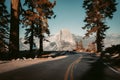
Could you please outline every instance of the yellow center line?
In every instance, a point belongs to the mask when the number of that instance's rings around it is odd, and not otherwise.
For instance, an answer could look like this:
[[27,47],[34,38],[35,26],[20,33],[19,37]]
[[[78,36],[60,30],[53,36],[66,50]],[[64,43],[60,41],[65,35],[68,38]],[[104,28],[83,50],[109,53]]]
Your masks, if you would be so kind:
[[[70,78],[70,80],[74,80],[73,71],[74,73],[74,67],[78,62],[79,64],[80,59],[81,61],[82,56],[79,57],[79,58],[72,63],[71,63],[67,69],[66,73],[65,74],[64,80],[68,80]],[[70,76],[69,75],[70,73]]]
[[65,74],[64,80],[68,80],[68,78],[71,66],[74,64],[72,62],[72,65],[71,63],[67,69],[66,73]]
[[70,76],[70,80],[73,80],[74,79],[73,75],[73,71],[75,63],[75,61],[71,68]]

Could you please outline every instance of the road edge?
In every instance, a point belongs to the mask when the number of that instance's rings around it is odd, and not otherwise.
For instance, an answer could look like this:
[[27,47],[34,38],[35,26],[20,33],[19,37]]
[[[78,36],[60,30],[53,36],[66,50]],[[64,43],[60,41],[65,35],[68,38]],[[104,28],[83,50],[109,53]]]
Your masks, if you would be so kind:
[[114,67],[107,63],[102,63],[105,65],[111,70],[120,75],[120,71],[118,70]]

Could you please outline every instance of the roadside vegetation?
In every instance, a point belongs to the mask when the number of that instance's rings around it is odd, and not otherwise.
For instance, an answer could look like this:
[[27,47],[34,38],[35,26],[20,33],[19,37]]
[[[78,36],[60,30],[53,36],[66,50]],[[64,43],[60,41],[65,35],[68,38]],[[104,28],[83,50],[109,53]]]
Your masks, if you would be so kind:
[[111,65],[118,67],[120,67],[120,44],[116,45],[112,45],[112,46],[105,49],[106,50],[102,52],[104,55],[103,60]]

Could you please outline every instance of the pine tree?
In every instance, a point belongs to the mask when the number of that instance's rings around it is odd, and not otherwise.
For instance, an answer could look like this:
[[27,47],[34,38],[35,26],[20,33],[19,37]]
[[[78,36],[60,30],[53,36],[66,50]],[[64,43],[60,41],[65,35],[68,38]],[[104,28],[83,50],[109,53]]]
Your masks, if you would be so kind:
[[34,10],[34,5],[32,4],[32,0],[25,0],[24,6],[27,6],[28,8],[26,11],[23,7],[22,10],[22,17],[21,21],[23,25],[23,27],[27,28],[25,29],[26,31],[25,36],[25,40],[27,40],[23,43],[27,44],[30,44],[30,52],[34,51],[33,50],[34,41],[34,37],[35,29],[34,31],[35,25],[35,19],[37,15],[36,11],[35,13]]
[[42,52],[43,50],[43,37],[44,37],[43,33],[47,33],[49,36],[50,33],[48,27],[49,27],[48,24],[47,19],[51,19],[51,18],[54,14],[53,10],[52,10],[55,5],[56,5],[56,1],[53,2],[55,3],[52,3],[48,0],[41,0],[43,1],[39,0],[37,1],[36,2],[37,5],[35,7],[37,11],[40,16],[40,20],[41,20],[39,24],[37,25],[39,25],[38,28],[39,29],[38,34],[37,33],[39,40],[40,38],[39,44],[40,42],[40,46],[39,51]]
[[8,51],[8,42],[5,41],[9,39],[9,26],[8,28],[9,22],[9,18],[10,16],[8,12],[4,3],[5,3],[5,0],[0,0],[0,54],[2,52],[6,52],[7,49]]
[[10,37],[9,50],[11,54],[12,57],[17,57],[17,55],[19,52],[19,10],[20,4],[20,0],[11,0],[11,19],[10,32]]
[[113,15],[113,14],[116,10],[116,0],[84,0],[83,7],[84,9],[85,7],[86,13],[86,17],[84,21],[84,22],[88,23],[83,27],[83,29],[87,29],[87,33],[85,34],[88,38],[92,33],[96,33],[96,41],[95,41],[97,45],[97,52],[101,52],[103,47],[104,47],[103,40],[103,38],[104,40],[106,36],[105,33],[106,30],[110,28],[105,24],[105,21],[107,18],[112,19]]
[[[48,24],[47,19],[52,17],[52,16],[54,13],[52,9],[54,7],[55,3],[56,2],[52,3],[48,0],[25,0],[25,4],[29,5],[28,6],[28,10],[24,11],[23,14],[23,19],[22,21],[24,25],[27,25],[25,26],[30,28],[25,30],[27,30],[26,35],[26,36],[28,40],[27,41],[31,44],[29,45],[34,45],[30,43],[33,42],[33,36],[37,37],[41,40],[39,42],[40,44],[40,49],[39,49],[41,53],[43,50],[43,39],[44,35],[42,34],[47,33],[49,35],[50,33],[48,28]],[[32,33],[32,36],[31,34],[29,37],[29,33]],[[32,37],[32,39],[31,41],[30,36]],[[31,26],[32,25],[34,26]]]

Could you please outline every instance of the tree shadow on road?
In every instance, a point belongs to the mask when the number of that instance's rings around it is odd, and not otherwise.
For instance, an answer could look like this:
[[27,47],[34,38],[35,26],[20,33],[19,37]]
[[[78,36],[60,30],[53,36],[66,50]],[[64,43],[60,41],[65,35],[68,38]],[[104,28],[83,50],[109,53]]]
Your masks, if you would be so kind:
[[102,62],[99,58],[97,61],[91,64],[91,68],[84,74],[80,80],[106,80],[104,78],[104,74],[105,64],[104,66]]

